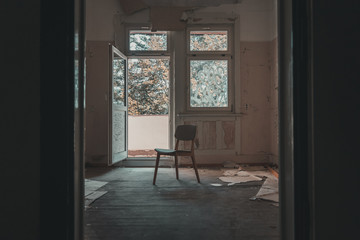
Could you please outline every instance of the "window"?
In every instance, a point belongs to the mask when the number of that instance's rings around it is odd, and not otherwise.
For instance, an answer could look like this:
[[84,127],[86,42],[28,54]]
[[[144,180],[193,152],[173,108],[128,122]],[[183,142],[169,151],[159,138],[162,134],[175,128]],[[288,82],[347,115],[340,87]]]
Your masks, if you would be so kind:
[[165,115],[169,113],[169,58],[165,57],[160,57],[156,58],[153,57],[149,58],[130,58],[128,67],[129,71],[129,86],[128,93],[129,109],[129,114],[134,116],[137,115]]
[[167,49],[167,32],[161,31],[163,32],[152,32],[149,30],[130,30],[129,35],[129,39],[130,39],[129,43],[129,47],[130,51],[166,51]]
[[169,39],[167,31],[151,31],[149,26],[137,26],[127,26],[126,31],[127,29],[127,44],[126,51],[128,55],[143,55],[147,56],[154,55],[168,55],[169,51]]
[[228,60],[196,60],[190,59],[190,107],[228,107]]
[[190,51],[227,51],[228,49],[228,32],[226,31],[210,31],[203,30],[199,31],[190,31]]
[[168,37],[168,31],[157,31],[153,32],[146,26],[127,26],[128,39],[127,48],[127,52],[129,56],[128,67],[129,77],[128,84],[129,115],[165,115],[169,113],[169,109],[170,65]]
[[222,26],[218,27],[192,27],[187,30],[187,44],[188,84],[188,110],[193,111],[232,111],[232,98],[231,85],[232,73],[231,68],[232,56],[232,43],[231,39],[232,37],[231,28],[227,26]]

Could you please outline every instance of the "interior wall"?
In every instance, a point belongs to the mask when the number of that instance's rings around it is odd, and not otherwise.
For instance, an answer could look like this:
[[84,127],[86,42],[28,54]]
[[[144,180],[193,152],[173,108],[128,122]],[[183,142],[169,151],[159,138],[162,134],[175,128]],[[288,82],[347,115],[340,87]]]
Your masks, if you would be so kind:
[[[233,25],[235,38],[234,47],[234,83],[233,88],[235,105],[233,114],[217,115],[204,117],[198,114],[189,115],[186,108],[186,65],[185,31],[175,31],[173,35],[172,50],[176,49],[173,56],[175,71],[175,125],[183,123],[194,124],[198,126],[197,140],[199,144],[197,151],[198,163],[221,163],[227,160],[243,163],[267,163],[276,162],[277,156],[277,130],[277,68],[276,45],[277,41],[276,18],[276,1],[262,0],[245,0],[240,4],[202,8],[194,11],[193,15],[202,19],[197,24],[218,23],[227,23]],[[140,23],[148,23],[150,19],[150,9],[145,9],[128,16],[122,13],[121,8],[115,0],[110,0],[103,2],[92,0],[88,0],[87,7],[87,40],[106,41],[113,41],[118,48],[124,52],[125,48],[125,24]],[[105,14],[107,16],[100,21],[96,20]],[[182,160],[184,164],[188,160]]]
[[107,41],[111,42],[114,41],[115,24],[114,24],[116,16],[122,11],[120,5],[120,0],[101,0],[103,1],[95,0],[86,0],[86,40],[99,41]]
[[279,166],[279,105],[278,101],[279,97],[278,64],[278,41],[275,37],[270,43],[269,49],[270,51],[270,65],[269,63],[270,71],[270,154],[271,152],[270,158],[270,162],[275,165]]
[[[198,125],[198,140],[200,144],[197,153],[201,161],[208,163],[217,163],[228,160],[246,163],[276,163],[278,159],[278,138],[277,59],[277,22],[276,1],[258,1],[244,1],[240,4],[232,5],[224,5],[217,7],[209,7],[198,11],[193,15],[204,18],[196,23],[226,23],[225,17],[222,19],[217,16],[234,16],[238,19],[234,22],[235,40],[234,48],[235,80],[235,111],[236,117],[230,115],[221,117],[215,116],[211,117],[191,116],[182,116],[183,122]],[[177,113],[186,112],[184,105],[178,105]],[[187,75],[181,74],[177,79],[185,79]],[[178,86],[183,84],[183,80],[176,82]],[[180,72],[187,70],[181,68]],[[182,101],[181,96],[177,102]],[[178,95],[182,93],[177,91]],[[216,16],[212,18],[208,16]]]

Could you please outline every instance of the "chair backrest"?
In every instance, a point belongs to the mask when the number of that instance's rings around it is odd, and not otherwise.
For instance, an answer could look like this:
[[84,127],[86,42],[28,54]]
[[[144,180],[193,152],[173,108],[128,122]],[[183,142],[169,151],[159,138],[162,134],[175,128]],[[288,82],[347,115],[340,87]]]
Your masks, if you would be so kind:
[[194,125],[179,125],[176,129],[175,133],[175,137],[176,139],[185,141],[192,140],[195,138],[196,132],[196,126]]

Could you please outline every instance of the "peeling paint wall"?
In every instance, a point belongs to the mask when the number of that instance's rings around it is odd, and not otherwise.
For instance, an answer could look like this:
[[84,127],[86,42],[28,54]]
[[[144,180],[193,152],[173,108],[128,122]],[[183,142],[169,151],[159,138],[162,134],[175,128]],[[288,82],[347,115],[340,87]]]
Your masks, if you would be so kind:
[[[202,19],[196,24],[228,23],[234,26],[234,69],[233,73],[234,79],[233,83],[234,99],[234,112],[229,114],[216,114],[203,116],[199,112],[189,116],[186,109],[186,48],[185,31],[175,31],[171,33],[174,68],[175,97],[174,101],[175,125],[186,123],[197,125],[197,162],[202,163],[221,163],[228,160],[240,163],[277,163],[278,153],[277,149],[278,141],[277,62],[277,53],[276,0],[243,0],[241,4],[226,4],[216,7],[201,8],[195,11],[194,16],[198,16]],[[118,48],[125,52],[125,24],[140,23],[150,23],[150,9],[145,9],[128,16],[122,13],[121,7],[113,0],[108,0],[108,6],[102,6],[104,2],[89,0],[93,4],[88,6],[88,10],[92,13],[87,17],[92,18],[104,14],[104,8],[108,9],[108,15],[102,20],[103,28],[97,32],[93,29],[87,33],[87,40],[105,41],[113,41]],[[93,19],[87,19],[87,28],[101,28],[98,22],[92,26]],[[190,159],[180,159],[181,163],[187,163]],[[236,17],[230,20],[227,16]]]
[[241,88],[241,107],[245,115],[241,119],[241,146],[242,154],[269,154],[270,150],[269,122],[268,120],[270,116],[270,78],[269,80],[270,74],[268,60],[269,43],[266,41],[262,42],[241,42],[241,60],[240,64],[241,76],[240,75],[241,80],[240,84]]

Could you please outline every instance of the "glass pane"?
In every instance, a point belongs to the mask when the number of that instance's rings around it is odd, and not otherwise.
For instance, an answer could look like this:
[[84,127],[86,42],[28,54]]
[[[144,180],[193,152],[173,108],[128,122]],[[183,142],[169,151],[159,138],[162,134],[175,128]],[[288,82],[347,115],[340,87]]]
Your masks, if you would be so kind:
[[115,54],[113,61],[113,102],[117,104],[125,105],[125,63],[126,65],[125,60],[116,55]]
[[190,51],[227,51],[228,47],[228,35],[227,31],[190,31]]
[[125,130],[126,122],[126,112],[113,110],[113,114],[112,119],[113,123],[112,124],[113,131],[112,142],[113,153],[117,153],[121,152],[126,151],[126,144],[125,146],[126,140],[126,134]]
[[190,107],[228,107],[228,60],[190,60]]
[[131,29],[129,38],[130,50],[133,51],[166,51],[167,49],[167,32],[165,31],[152,32],[149,30],[132,30]]
[[168,114],[169,92],[169,59],[141,59],[129,59],[129,63],[128,67],[129,71],[128,80],[128,111],[130,115],[159,115]]

